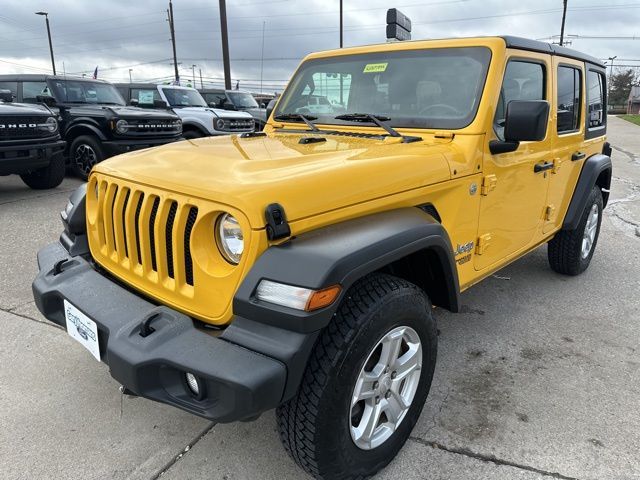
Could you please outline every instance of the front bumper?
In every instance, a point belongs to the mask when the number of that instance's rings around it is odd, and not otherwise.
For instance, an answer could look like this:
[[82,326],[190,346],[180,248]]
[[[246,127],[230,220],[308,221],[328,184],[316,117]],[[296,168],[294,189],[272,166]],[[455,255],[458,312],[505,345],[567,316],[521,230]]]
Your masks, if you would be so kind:
[[108,157],[128,152],[166,144],[181,140],[183,140],[183,136],[173,136],[175,137],[149,138],[122,138],[120,139],[103,141],[102,144],[105,149]]
[[61,140],[48,141],[28,140],[20,140],[22,141],[0,142],[0,174],[6,174],[21,173],[34,170],[48,166],[53,156],[61,154],[65,148],[66,142]]
[[[60,243],[54,243],[42,249],[38,254],[39,273],[32,286],[36,305],[46,318],[66,328],[63,303],[64,298],[97,323],[101,358],[109,366],[111,375],[126,388],[140,396],[171,405],[217,422],[226,422],[249,419],[281,403],[286,384],[287,370],[282,362],[196,328],[191,318],[170,308],[155,305],[126,289],[96,270],[89,261],[80,256],[70,256]],[[204,394],[197,398],[191,394],[184,379],[185,372],[191,372],[199,378]],[[154,332],[144,338],[140,334],[142,322],[153,315],[157,315],[152,324]],[[54,267],[63,261],[59,269]]]

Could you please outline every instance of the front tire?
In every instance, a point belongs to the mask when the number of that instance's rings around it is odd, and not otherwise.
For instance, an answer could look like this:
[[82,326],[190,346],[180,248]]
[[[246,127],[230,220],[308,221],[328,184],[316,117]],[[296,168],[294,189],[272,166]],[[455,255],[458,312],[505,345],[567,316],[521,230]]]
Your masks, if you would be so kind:
[[69,153],[72,170],[76,176],[85,181],[87,181],[92,168],[98,163],[104,160],[105,156],[102,148],[99,142],[95,137],[87,135],[82,135],[73,140],[71,144]]
[[437,351],[437,336],[429,299],[417,286],[398,278],[383,274],[373,274],[361,280],[350,289],[336,315],[321,335],[312,353],[297,395],[277,409],[276,414],[282,443],[295,462],[308,473],[319,479],[359,479],[373,475],[392,460],[408,438],[421,412],[431,386]]
[[55,188],[61,184],[64,178],[66,172],[65,161],[62,154],[55,154],[50,160],[50,164],[46,167],[41,168],[32,172],[21,174],[21,178],[26,185],[33,189],[38,190]]
[[596,247],[602,219],[603,204],[602,191],[595,185],[591,191],[586,205],[576,229],[572,230],[560,230],[548,244],[548,258],[551,268],[558,273],[574,276],[583,272],[588,268]]

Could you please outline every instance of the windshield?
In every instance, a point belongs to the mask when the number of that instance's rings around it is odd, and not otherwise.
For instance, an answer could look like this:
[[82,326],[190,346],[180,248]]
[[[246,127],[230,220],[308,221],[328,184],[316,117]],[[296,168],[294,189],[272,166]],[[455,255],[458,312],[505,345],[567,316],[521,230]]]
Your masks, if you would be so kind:
[[350,113],[368,113],[390,118],[389,124],[396,127],[457,129],[467,126],[474,118],[481,97],[491,55],[490,49],[484,47],[448,48],[385,52],[311,60],[303,64],[295,75],[277,107],[275,116],[294,113],[318,117],[315,123],[345,124],[334,117]]
[[52,93],[58,103],[89,104],[118,105],[124,106],[125,102],[121,95],[113,85],[106,83],[99,82],[52,79],[49,83]]
[[162,88],[163,92],[170,106],[175,107],[207,107],[207,103],[200,94],[196,90],[184,88]]
[[252,95],[248,93],[234,92],[227,92],[228,97],[235,107],[240,108],[259,108],[258,104]]

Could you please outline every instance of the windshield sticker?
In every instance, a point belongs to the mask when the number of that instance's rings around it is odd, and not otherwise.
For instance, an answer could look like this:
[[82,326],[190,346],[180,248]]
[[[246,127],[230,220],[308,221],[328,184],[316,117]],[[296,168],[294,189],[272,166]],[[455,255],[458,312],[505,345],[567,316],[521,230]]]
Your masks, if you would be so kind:
[[138,95],[138,99],[139,103],[144,104],[153,104],[154,100],[154,92],[152,91],[139,91]]
[[374,73],[385,72],[388,65],[388,63],[384,62],[386,63],[381,63],[367,64],[364,68],[363,73]]

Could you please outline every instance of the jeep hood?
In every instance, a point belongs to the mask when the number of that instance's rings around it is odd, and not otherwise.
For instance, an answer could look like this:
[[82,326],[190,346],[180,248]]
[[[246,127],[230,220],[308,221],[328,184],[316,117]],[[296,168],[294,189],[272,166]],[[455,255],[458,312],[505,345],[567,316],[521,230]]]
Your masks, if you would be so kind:
[[235,207],[245,213],[253,229],[264,228],[264,208],[271,203],[281,203],[290,222],[447,180],[452,176],[445,155],[450,146],[428,142],[402,143],[396,138],[377,139],[342,136],[323,136],[324,142],[300,144],[300,139],[310,135],[283,133],[250,138],[236,136],[212,137],[179,142],[114,157],[97,165],[95,171],[136,183],[206,199]]

